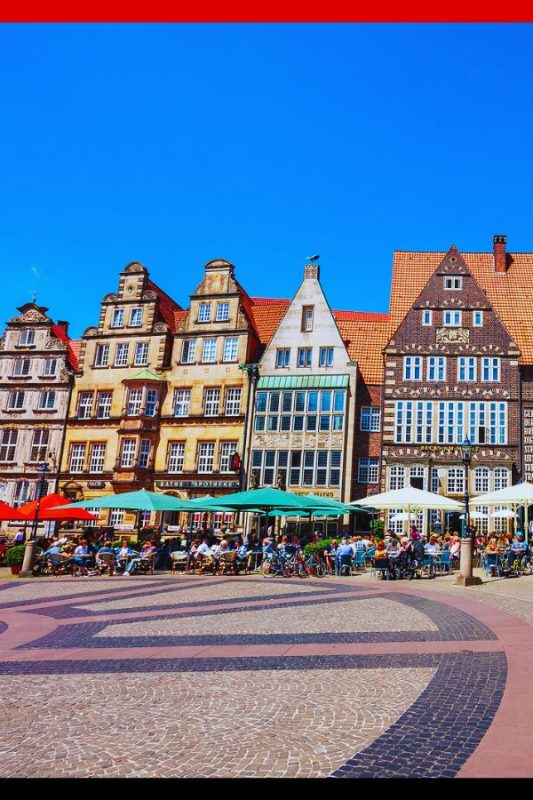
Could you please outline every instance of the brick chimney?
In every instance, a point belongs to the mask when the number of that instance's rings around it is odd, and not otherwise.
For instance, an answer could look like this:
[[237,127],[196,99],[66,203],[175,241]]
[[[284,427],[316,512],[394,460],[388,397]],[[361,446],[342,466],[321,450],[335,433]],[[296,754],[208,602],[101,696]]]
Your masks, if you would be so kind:
[[506,235],[494,235],[493,239],[494,269],[496,273],[506,273],[507,271]]
[[62,321],[58,320],[57,323],[57,327],[59,327],[68,337],[69,322],[67,321]]

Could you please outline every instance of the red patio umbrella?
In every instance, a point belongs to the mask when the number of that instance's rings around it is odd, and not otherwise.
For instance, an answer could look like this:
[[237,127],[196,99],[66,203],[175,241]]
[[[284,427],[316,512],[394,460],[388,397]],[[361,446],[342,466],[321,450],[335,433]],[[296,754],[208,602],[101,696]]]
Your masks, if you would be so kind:
[[16,509],[13,508],[6,503],[0,500],[0,521],[18,521],[23,522],[27,521],[27,516],[22,512],[20,508]]
[[[92,514],[85,509],[81,508],[67,508],[62,510],[56,506],[70,505],[71,501],[56,493],[45,496],[41,499],[39,511],[39,521],[51,521],[74,520],[93,521],[98,519],[97,515]],[[22,513],[23,517],[16,517],[16,519],[23,519],[34,520],[38,502],[38,500],[29,502],[17,509],[17,513]]]

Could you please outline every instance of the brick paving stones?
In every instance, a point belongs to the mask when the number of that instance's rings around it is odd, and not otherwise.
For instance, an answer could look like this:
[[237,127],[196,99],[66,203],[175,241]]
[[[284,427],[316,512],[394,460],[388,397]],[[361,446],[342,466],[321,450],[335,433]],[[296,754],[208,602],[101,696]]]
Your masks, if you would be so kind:
[[[517,661],[517,643],[531,637],[529,626],[497,610],[493,615],[474,591],[433,591],[434,582],[394,585],[357,578],[350,580],[266,581],[259,578],[164,577],[153,578],[25,581],[0,592],[0,670],[7,736],[0,738],[0,777],[8,777],[402,777],[449,777],[478,774],[486,741],[493,750],[500,717],[506,725],[502,748],[514,746],[504,695],[510,662],[517,682],[526,685],[530,672]],[[509,663],[506,640],[514,649]],[[525,595],[516,601],[527,606]]]

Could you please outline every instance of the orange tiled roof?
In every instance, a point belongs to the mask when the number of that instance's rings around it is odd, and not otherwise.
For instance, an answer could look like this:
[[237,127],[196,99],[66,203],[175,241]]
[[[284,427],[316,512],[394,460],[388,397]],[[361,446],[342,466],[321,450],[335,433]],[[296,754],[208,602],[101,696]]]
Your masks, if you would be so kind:
[[149,279],[146,282],[146,287],[153,291],[158,295],[159,301],[159,309],[162,319],[169,327],[172,333],[176,332],[175,323],[175,312],[180,311],[181,307],[168,295],[158,286]]
[[390,337],[390,318],[388,314],[376,313],[341,311],[333,311],[340,333],[346,344],[351,359],[358,364],[359,370],[363,379],[367,385],[374,385],[383,383],[383,358],[382,351]]
[[[533,253],[508,253],[509,267],[506,273],[495,273],[492,252],[460,253],[474,277],[486,292],[489,301],[509,332],[521,352],[521,362],[525,364],[533,364],[533,326],[530,318],[533,305]],[[391,331],[392,335],[431,276],[445,256],[446,252],[395,251],[394,255],[390,305]]]
[[264,346],[268,345],[288,307],[291,301],[286,299],[262,298],[252,297],[250,299],[252,304],[251,309],[255,325],[260,341]]

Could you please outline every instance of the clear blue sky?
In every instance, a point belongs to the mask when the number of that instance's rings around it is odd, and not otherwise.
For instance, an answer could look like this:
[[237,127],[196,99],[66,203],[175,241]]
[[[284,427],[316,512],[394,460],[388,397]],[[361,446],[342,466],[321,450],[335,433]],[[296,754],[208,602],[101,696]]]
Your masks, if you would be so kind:
[[50,307],[53,318],[69,319],[75,336],[97,321],[101,297],[116,289],[119,270],[132,259],[145,262],[156,282],[183,305],[201,278],[203,263],[220,256],[237,264],[237,277],[251,295],[291,296],[299,283],[305,256],[320,252],[323,284],[333,308],[387,311],[393,249],[447,249],[452,243],[464,250],[490,250],[494,233],[507,233],[509,250],[533,250],[533,30],[532,26],[430,25],[212,25],[0,26],[1,144],[0,210],[1,322],[13,315],[15,307],[28,300],[39,276],[38,301]]

